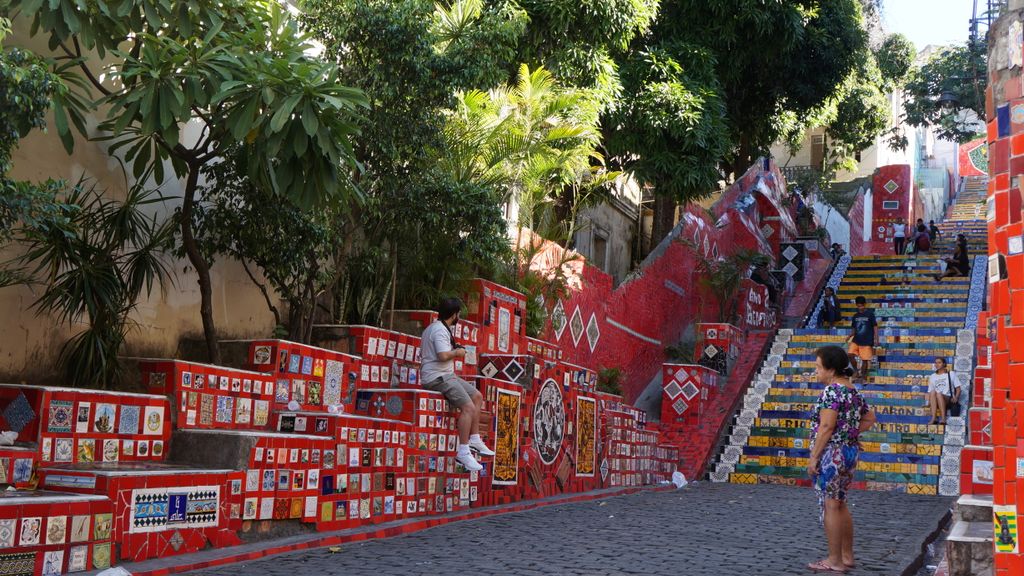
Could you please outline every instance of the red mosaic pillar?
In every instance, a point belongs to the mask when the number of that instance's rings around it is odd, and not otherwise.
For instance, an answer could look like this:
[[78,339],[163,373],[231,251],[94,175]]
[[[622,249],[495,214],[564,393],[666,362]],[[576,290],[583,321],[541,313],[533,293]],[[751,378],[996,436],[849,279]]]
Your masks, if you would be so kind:
[[1024,62],[1024,41],[1019,34],[1011,34],[1024,20],[1024,10],[1017,8],[1005,12],[991,28],[990,54],[1003,56],[990,58],[990,82],[986,94],[987,139],[989,146],[989,190],[988,207],[989,247],[988,287],[989,291],[988,334],[992,341],[991,366],[991,424],[993,451],[993,482],[995,567],[997,576],[1008,576],[1024,573],[1024,557],[1019,543],[1020,501],[1024,502],[1024,240],[1022,232],[1021,191],[1024,186],[1024,100],[1020,65]]

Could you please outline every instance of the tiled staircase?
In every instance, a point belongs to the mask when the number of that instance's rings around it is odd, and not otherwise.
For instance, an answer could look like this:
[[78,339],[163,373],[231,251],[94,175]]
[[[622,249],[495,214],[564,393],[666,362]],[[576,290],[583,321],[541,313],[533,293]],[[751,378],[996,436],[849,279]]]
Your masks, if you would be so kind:
[[[825,344],[845,345],[855,296],[865,296],[880,321],[881,349],[862,391],[878,415],[879,424],[862,437],[863,451],[856,475],[856,487],[926,494],[959,494],[959,458],[966,432],[965,417],[951,418],[946,426],[928,425],[930,418],[924,406],[928,375],[933,372],[933,360],[937,355],[954,360],[954,368],[965,384],[969,384],[974,360],[974,329],[964,329],[970,316],[980,311],[984,287],[984,255],[985,235],[984,221],[946,220],[939,226],[943,233],[930,255],[843,258],[828,284],[836,289],[843,307],[844,324],[837,330],[816,329],[818,309],[808,321],[809,328],[780,331],[761,371],[745,397],[727,445],[710,475],[713,482],[810,484],[806,471],[811,444],[810,415],[823,386],[814,381],[814,351]],[[971,278],[949,278],[937,283],[931,276],[939,271],[938,257],[951,254],[957,232],[967,234],[972,256]],[[976,216],[966,203],[951,210],[951,216]],[[977,182],[969,182],[963,194],[977,204]]]

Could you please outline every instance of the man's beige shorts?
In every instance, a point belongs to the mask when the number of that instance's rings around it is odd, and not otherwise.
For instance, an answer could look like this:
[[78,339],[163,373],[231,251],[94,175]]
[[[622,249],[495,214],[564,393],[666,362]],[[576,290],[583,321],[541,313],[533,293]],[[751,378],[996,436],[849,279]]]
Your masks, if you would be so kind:
[[475,386],[453,374],[446,374],[422,385],[424,389],[441,392],[448,401],[455,407],[460,408],[471,402],[472,397],[477,391]]

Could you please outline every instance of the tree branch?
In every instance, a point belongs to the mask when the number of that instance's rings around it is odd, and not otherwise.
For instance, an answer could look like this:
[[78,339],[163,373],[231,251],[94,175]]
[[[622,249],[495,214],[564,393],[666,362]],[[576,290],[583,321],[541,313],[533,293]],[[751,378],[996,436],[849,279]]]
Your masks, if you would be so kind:
[[[92,72],[84,61],[79,62],[79,67],[92,85],[105,96],[111,96],[112,92],[104,86]],[[71,51],[64,42],[60,42],[59,45],[68,57],[72,59],[83,59],[80,45],[77,38],[73,38],[73,42],[75,47],[75,52]]]
[[251,271],[246,263],[245,259],[239,259],[246,273],[254,284],[259,288],[268,306],[274,317],[276,326],[282,325],[280,314],[278,310],[274,305],[267,289],[265,285],[259,282]]

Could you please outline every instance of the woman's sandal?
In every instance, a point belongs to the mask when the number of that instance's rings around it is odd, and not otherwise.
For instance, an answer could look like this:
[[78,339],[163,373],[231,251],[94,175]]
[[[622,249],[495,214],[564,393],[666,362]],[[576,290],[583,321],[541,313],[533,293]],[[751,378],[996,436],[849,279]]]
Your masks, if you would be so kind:
[[848,570],[845,566],[842,568],[836,568],[829,564],[827,560],[822,560],[808,564],[808,569],[817,572],[823,572],[844,573]]

